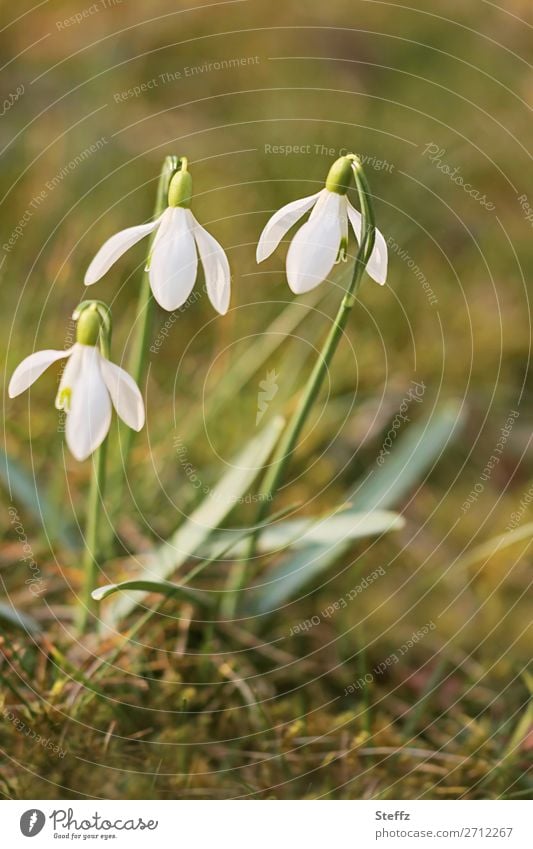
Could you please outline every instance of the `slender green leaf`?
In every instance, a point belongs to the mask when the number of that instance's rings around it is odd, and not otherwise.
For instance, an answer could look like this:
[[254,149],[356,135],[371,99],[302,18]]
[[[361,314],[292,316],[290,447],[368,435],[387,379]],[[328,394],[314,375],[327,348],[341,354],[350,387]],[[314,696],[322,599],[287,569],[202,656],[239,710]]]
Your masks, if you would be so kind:
[[[405,523],[402,517],[391,511],[379,510],[368,512],[353,511],[347,507],[334,513],[319,517],[309,517],[274,523],[272,519],[266,526],[259,539],[257,548],[260,553],[267,553],[288,547],[296,549],[312,544],[331,544],[343,540],[352,540],[378,533],[403,527]],[[233,535],[235,542],[230,547],[231,554],[240,555],[245,551],[246,546],[238,543],[239,532],[235,530],[225,530],[213,536],[208,545],[207,551],[211,551],[222,540],[230,541]]]
[[[429,420],[410,427],[404,436],[399,438],[384,463],[355,488],[355,493],[346,499],[352,503],[352,511],[331,518],[345,522],[347,515],[361,516],[361,511],[367,511],[366,516],[379,515],[374,526],[367,517],[366,534],[364,523],[359,526],[362,532],[359,536],[368,536],[401,528],[401,518],[382,509],[392,507],[410,490],[440,456],[450,440],[459,433],[462,423],[459,406],[455,403],[448,403],[434,413]],[[296,597],[303,587],[326,570],[348,551],[354,536],[349,534],[334,541],[313,540],[311,544],[299,549],[267,574],[268,583],[254,594],[246,610],[252,614],[264,614],[275,611],[279,606]],[[320,531],[320,523],[316,531],[307,531],[311,536]],[[385,520],[381,528],[379,520],[380,514]],[[387,515],[394,518],[386,522]]]
[[[142,581],[166,580],[180,566],[195,553],[213,531],[220,526],[226,517],[247,492],[262,469],[277,442],[285,421],[280,417],[274,417],[259,434],[249,441],[243,450],[230,465],[229,469],[200,505],[180,527],[171,538],[153,552],[143,558],[145,566],[142,573],[136,579]],[[110,613],[114,622],[128,614],[138,601],[124,597],[119,600]]]
[[524,540],[531,540],[533,537],[533,522],[529,522],[522,526],[491,538],[485,542],[475,547],[458,560],[455,565],[455,570],[460,568],[465,569],[482,560],[487,560],[504,549]]
[[257,591],[253,593],[244,606],[244,613],[252,616],[273,613],[284,604],[297,596],[304,586],[335,563],[344,550],[344,546],[329,546],[317,544],[308,546],[298,551],[276,568],[268,572],[265,578],[268,582]]
[[[198,564],[185,575],[180,585],[166,581],[140,580],[128,580],[115,584],[111,584],[95,589],[91,594],[94,600],[101,601],[119,591],[138,590],[162,594],[168,597],[180,596],[188,602],[192,602],[198,606],[209,608],[213,603],[201,597],[199,593],[186,588],[185,584],[189,582],[208,566],[228,554],[235,544],[250,537],[254,530],[253,526],[237,533],[236,540],[233,531],[230,541],[226,540],[224,546],[218,546],[210,556]],[[281,517],[294,509],[294,506],[284,508],[273,516],[272,520]]]
[[[326,570],[348,550],[354,539],[377,535],[402,528],[404,524],[403,518],[389,511],[377,511],[373,514],[362,514],[351,510],[342,516],[346,534],[334,540],[325,538],[324,542],[311,542],[288,557],[264,577],[267,583],[254,593],[252,599],[245,607],[245,611],[251,615],[271,613],[298,594],[304,586]],[[351,529],[348,523],[351,519],[352,524]]]
[[168,597],[175,597],[176,596],[205,609],[212,607],[212,602],[200,594],[181,585],[178,585],[168,581],[156,580],[141,580],[133,579],[121,582],[117,584],[109,584],[98,588],[92,592],[93,599],[97,601],[101,601],[118,592],[125,591],[143,591],[144,594],[149,593],[155,593],[162,594]]
[[73,531],[65,522],[61,512],[38,484],[36,479],[17,461],[0,449],[0,477],[13,500],[19,504],[40,522],[52,539],[58,540],[68,548],[79,548],[79,543]]
[[21,629],[31,634],[35,634],[41,631],[41,627],[33,618],[26,614],[22,613],[13,607],[0,602],[0,622],[5,626]]
[[394,507],[400,500],[422,477],[440,457],[450,441],[459,434],[463,421],[459,405],[455,402],[450,402],[433,412],[429,420],[409,426],[405,434],[398,439],[385,457],[383,465],[377,467],[363,482],[357,486],[353,495],[349,499],[355,508],[363,510]]

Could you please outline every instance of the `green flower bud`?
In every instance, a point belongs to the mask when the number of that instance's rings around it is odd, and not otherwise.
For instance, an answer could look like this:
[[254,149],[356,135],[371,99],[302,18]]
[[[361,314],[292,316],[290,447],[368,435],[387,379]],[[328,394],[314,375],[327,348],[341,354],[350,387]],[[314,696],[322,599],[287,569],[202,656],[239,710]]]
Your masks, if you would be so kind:
[[77,320],[76,337],[77,342],[85,345],[96,346],[99,338],[101,326],[101,318],[97,306],[95,305],[82,310]]
[[188,171],[183,169],[176,172],[173,176],[170,182],[168,196],[168,203],[170,207],[178,207],[189,208],[191,204],[192,192],[192,177]]
[[352,169],[354,159],[353,155],[349,155],[338,158],[330,169],[326,181],[326,190],[340,194],[345,195],[350,187],[353,174]]

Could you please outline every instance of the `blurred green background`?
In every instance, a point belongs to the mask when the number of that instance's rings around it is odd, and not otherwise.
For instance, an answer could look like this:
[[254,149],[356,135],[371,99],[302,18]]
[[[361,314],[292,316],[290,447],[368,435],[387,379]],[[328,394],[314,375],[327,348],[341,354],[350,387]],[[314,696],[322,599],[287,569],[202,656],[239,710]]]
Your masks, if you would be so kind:
[[[156,679],[179,673],[183,686],[174,698],[162,685],[144,693],[140,682],[141,649],[110,671],[110,693],[125,669],[124,693],[147,714],[124,719],[104,700],[84,733],[78,720],[65,724],[70,702],[54,701],[42,651],[35,652],[22,634],[7,652],[3,675],[19,670],[17,688],[29,688],[68,750],[68,758],[45,765],[50,779],[40,780],[39,753],[5,722],[1,728],[11,760],[3,793],[34,798],[45,795],[260,797],[477,797],[528,793],[528,686],[522,674],[531,648],[529,536],[469,563],[464,553],[506,531],[529,490],[531,474],[530,318],[527,280],[532,257],[530,164],[531,6],[524,0],[506,0],[503,9],[485,0],[403,3],[363,0],[270,4],[252,0],[207,5],[103,0],[92,5],[56,1],[2,6],[3,92],[0,247],[5,378],[31,350],[69,345],[69,315],[85,293],[82,276],[96,249],[111,233],[150,218],[161,160],[169,153],[189,156],[195,187],[194,214],[227,249],[232,271],[232,303],[225,319],[215,315],[198,282],[198,298],[174,319],[151,361],[145,387],[149,424],[135,441],[134,461],[116,523],[125,550],[141,552],[173,531],[200,498],[176,456],[176,437],[186,444],[188,458],[210,487],[255,430],[259,383],[274,369],[279,387],[263,421],[290,411],[341,296],[340,286],[329,283],[297,302],[285,284],[283,245],[265,265],[255,265],[255,245],[268,216],[286,202],[319,190],[332,161],[346,148],[365,156],[378,227],[390,241],[388,282],[383,290],[367,278],[279,503],[301,502],[314,514],[342,501],[358,479],[375,469],[376,457],[411,380],[425,383],[423,402],[410,408],[413,427],[451,402],[457,425],[445,450],[396,506],[407,519],[404,530],[356,550],[362,575],[384,565],[388,575],[363,593],[358,611],[349,608],[303,637],[287,637],[289,627],[323,609],[353,585],[348,559],[336,566],[323,584],[270,622],[268,638],[296,659],[293,673],[257,686],[269,701],[264,741],[252,723],[247,745],[230,741],[248,733],[235,693],[205,696],[192,658],[159,660],[153,644],[173,652],[180,637],[160,624],[150,642]],[[5,597],[42,620],[74,665],[88,670],[94,646],[67,648],[69,626],[55,623],[80,582],[77,561],[36,517],[3,482],[5,542],[0,559]],[[66,456],[52,403],[58,376],[53,369],[26,395],[5,404],[4,450],[70,524],[83,522],[89,467]],[[115,362],[128,359],[144,252],[142,244],[128,252],[89,294],[113,305]],[[351,659],[362,612],[370,665],[379,663],[429,620],[438,626],[405,660],[374,683],[370,726],[355,718],[360,698],[342,695],[357,673]],[[46,602],[29,596],[19,544],[6,512],[15,503],[47,583]],[[242,386],[237,376],[265,338],[279,341]],[[512,411],[518,412],[497,462],[487,475],[486,468]],[[408,744],[417,732],[419,748],[448,752],[453,761],[413,756]],[[254,675],[237,654],[229,662],[234,678]],[[356,754],[364,742],[404,755]],[[405,727],[403,716],[418,699],[418,728]],[[419,702],[435,668],[445,682]],[[135,573],[135,562],[110,565],[108,575]],[[169,698],[176,710],[191,704],[178,723],[164,711]],[[156,340],[169,317],[158,309],[152,337]],[[275,323],[293,303],[291,332]],[[232,523],[241,525],[252,513],[241,504]],[[255,750],[268,754],[268,763],[254,765]],[[530,515],[527,502],[517,524],[524,528]],[[86,759],[107,765],[88,774]],[[122,738],[105,745],[107,731]],[[510,761],[499,762],[512,741]]]

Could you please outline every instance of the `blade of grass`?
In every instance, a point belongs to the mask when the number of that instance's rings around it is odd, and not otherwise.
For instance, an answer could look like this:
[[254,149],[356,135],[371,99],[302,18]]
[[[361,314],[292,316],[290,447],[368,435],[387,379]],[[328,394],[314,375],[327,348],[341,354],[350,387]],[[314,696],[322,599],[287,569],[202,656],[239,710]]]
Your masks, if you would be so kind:
[[522,527],[517,528],[500,535],[493,537],[487,541],[477,546],[456,562],[455,569],[460,568],[466,569],[478,562],[482,560],[486,560],[503,550],[521,541],[529,539],[533,536],[533,522],[529,522]]

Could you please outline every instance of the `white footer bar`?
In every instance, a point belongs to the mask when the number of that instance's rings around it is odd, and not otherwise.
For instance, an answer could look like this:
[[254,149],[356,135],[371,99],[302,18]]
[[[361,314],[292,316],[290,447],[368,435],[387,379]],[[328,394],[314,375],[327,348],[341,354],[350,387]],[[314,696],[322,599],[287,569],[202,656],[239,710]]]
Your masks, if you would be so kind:
[[533,845],[532,827],[530,823],[533,805],[528,801],[324,801],[251,801],[43,801],[3,801],[0,808],[2,823],[2,845],[6,847],[33,847],[37,849],[68,844],[126,847],[171,847],[231,849],[283,849],[300,846],[308,849],[341,846],[345,849],[366,849],[370,846],[421,849],[428,847],[488,847],[492,849],[525,848]]

